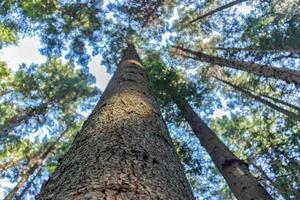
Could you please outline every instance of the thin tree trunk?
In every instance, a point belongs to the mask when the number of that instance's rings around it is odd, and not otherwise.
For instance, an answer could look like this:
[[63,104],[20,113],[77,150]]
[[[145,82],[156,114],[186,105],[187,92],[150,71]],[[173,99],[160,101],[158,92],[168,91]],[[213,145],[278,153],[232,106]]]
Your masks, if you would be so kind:
[[64,156],[58,168],[54,174],[43,187],[38,199],[82,199],[135,200],[166,199],[187,200],[194,199],[188,182],[184,174],[183,167],[179,160],[165,124],[160,113],[157,103],[150,91],[146,74],[133,45],[129,44],[126,50],[122,60],[93,112],[85,122],[81,131],[76,137],[68,152]]
[[209,154],[218,169],[225,179],[228,184],[230,189],[238,200],[271,200],[272,198],[256,179],[250,172],[247,164],[235,156],[217,136],[205,123],[197,114],[189,104],[183,100],[176,101],[176,102],[184,117],[189,124],[202,145],[206,150]]
[[41,105],[35,108],[30,109],[23,112],[10,119],[6,122],[5,121],[5,125],[0,131],[0,137],[4,137],[6,136],[18,126],[23,123],[28,121],[31,118],[39,114],[44,114],[47,110],[48,105],[46,102],[45,104],[41,104]]
[[10,168],[15,166],[19,164],[22,159],[23,158],[14,158],[0,165],[0,175],[2,175],[2,173]]
[[211,76],[217,80],[222,82],[241,92],[247,96],[254,99],[259,102],[260,102],[277,111],[285,115],[291,119],[292,120],[300,121],[300,114],[297,114],[293,112],[287,110],[281,107],[276,105],[269,101],[260,97],[260,96],[255,95],[248,91],[238,86],[233,84],[228,81],[221,79],[215,76]]
[[191,54],[195,56],[194,60],[195,59],[224,67],[224,66],[235,69],[244,71],[255,74],[259,76],[269,77],[285,81],[288,83],[294,83],[298,88],[300,85],[300,71],[293,70],[289,69],[278,68],[276,67],[263,65],[252,63],[244,62],[235,60],[231,60],[219,57],[213,56],[208,55],[201,52],[197,52],[192,50],[177,46],[174,47],[184,52]]
[[22,198],[28,191],[30,189],[36,178],[40,176],[42,171],[42,166],[41,166],[35,176],[27,183],[25,187],[21,192],[21,193],[14,198],[17,200],[21,200]]
[[295,110],[300,114],[300,107],[297,106],[284,101],[273,97],[269,96],[265,94],[260,94],[260,95],[273,101],[276,103],[278,103],[289,107]]
[[189,23],[193,23],[207,17],[208,16],[213,15],[215,13],[226,9],[241,3],[244,2],[248,1],[246,0],[238,0],[231,2],[225,5],[219,7],[202,15],[197,17],[189,22]]
[[66,133],[68,130],[68,129],[64,131],[43,153],[36,158],[33,159],[32,163],[28,163],[33,165],[28,169],[28,171],[23,174],[20,180],[17,184],[7,195],[4,199],[5,200],[12,200],[15,196],[17,192],[21,189],[30,177],[37,169],[41,167],[44,161],[48,156],[55,148],[56,145],[59,141]]
[[300,53],[300,49],[291,49],[293,48],[287,49],[266,49],[250,48],[238,48],[230,47],[226,48],[220,47],[209,47],[207,48],[201,48],[204,50],[210,49],[212,50],[216,50],[233,51],[245,51],[258,52],[275,53],[287,52],[290,53]]
[[285,190],[283,189],[270,178],[264,171],[261,167],[256,165],[257,164],[252,163],[252,166],[261,174],[262,178],[269,182],[272,187],[277,190],[277,192],[281,195],[287,200],[291,199],[290,198]]

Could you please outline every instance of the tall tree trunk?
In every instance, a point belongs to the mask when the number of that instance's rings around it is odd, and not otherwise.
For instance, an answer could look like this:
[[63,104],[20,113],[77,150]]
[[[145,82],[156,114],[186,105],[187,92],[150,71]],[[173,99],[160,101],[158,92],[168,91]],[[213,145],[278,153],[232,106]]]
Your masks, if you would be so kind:
[[293,70],[289,69],[278,68],[276,67],[263,65],[252,63],[244,62],[235,60],[231,60],[219,57],[213,56],[199,52],[184,48],[179,46],[174,47],[178,49],[189,54],[191,54],[195,56],[194,60],[195,59],[224,67],[224,66],[235,69],[244,71],[255,74],[259,76],[269,77],[285,81],[288,83],[293,83],[297,86],[299,87],[300,85],[300,71]]
[[287,200],[291,199],[290,198],[288,194],[285,190],[286,189],[282,188],[271,179],[265,172],[261,167],[253,163],[252,162],[252,166],[261,174],[262,178],[266,180],[268,182],[269,182],[272,187],[277,190],[277,192],[281,195]]
[[63,158],[58,168],[54,174],[44,186],[38,199],[82,199],[133,200],[168,199],[185,200],[194,199],[193,195],[174,147],[165,124],[160,113],[157,103],[150,91],[146,74],[133,45],[129,43],[122,60],[93,112],[85,122],[81,131],[77,135],[69,150]]
[[276,103],[284,105],[289,107],[295,110],[300,114],[300,107],[297,106],[289,103],[285,101],[281,100],[277,98],[275,98],[265,94],[260,94],[260,95],[273,101]]
[[202,19],[206,17],[214,14],[215,13],[226,9],[241,3],[244,2],[248,1],[246,0],[236,0],[234,1],[229,3],[225,5],[219,7],[202,15],[197,17],[188,23],[193,23]]
[[33,108],[29,110],[27,110],[17,115],[5,122],[5,126],[3,127],[1,127],[0,134],[0,138],[6,136],[18,126],[23,123],[26,122],[33,117],[40,114],[45,114],[46,110],[47,112],[48,103],[44,103],[46,104],[41,104],[41,105],[35,108]]
[[7,195],[4,199],[5,200],[12,200],[15,196],[18,191],[25,185],[27,181],[30,177],[37,169],[41,167],[44,161],[53,150],[55,149],[56,145],[63,136],[67,133],[68,129],[61,133],[61,134],[45,151],[38,156],[32,160],[33,161],[28,163],[31,165],[32,165],[22,176],[20,180],[17,184]]
[[226,47],[208,47],[206,48],[202,48],[202,50],[215,50],[232,51],[244,51],[257,52],[274,53],[280,53],[284,52],[293,53],[300,53],[300,48],[298,49],[293,48],[279,49],[262,49],[250,47],[251,48],[244,48]]
[[22,159],[21,157],[17,158],[13,158],[6,162],[0,165],[0,176],[1,176],[3,172],[4,174],[4,171],[8,170],[8,169],[13,167],[19,164]]
[[255,95],[248,91],[238,86],[233,84],[228,81],[221,79],[215,76],[211,76],[214,78],[219,81],[223,82],[224,83],[241,92],[245,95],[256,100],[256,101],[260,102],[277,111],[285,115],[291,119],[291,120],[300,121],[300,114],[295,114],[297,113],[292,112],[281,107],[276,105],[269,101],[260,97],[260,96]]
[[239,200],[271,200],[272,198],[256,179],[250,172],[246,163],[236,157],[217,136],[205,123],[197,114],[189,104],[183,100],[176,100],[176,103],[181,111],[184,117],[189,124],[202,145],[206,150],[209,154],[218,169],[225,179],[234,195]]
[[42,166],[41,166],[38,171],[32,179],[27,183],[25,187],[21,192],[19,195],[17,195],[15,199],[17,200],[21,200],[22,198],[28,191],[31,187],[37,177],[38,178],[40,175],[41,177],[42,168],[43,170]]

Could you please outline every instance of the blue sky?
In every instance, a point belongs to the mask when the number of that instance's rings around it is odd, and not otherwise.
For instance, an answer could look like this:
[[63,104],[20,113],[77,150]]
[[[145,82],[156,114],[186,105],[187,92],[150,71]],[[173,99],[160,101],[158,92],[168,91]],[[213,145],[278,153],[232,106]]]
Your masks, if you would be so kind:
[[[38,37],[30,37],[28,38],[24,38],[19,40],[17,45],[12,45],[8,47],[4,48],[0,50],[0,61],[4,61],[7,62],[8,66],[15,71],[17,70],[20,64],[24,63],[28,65],[32,64],[32,63],[36,64],[40,64],[45,62],[47,58],[40,54],[38,49],[41,47]],[[101,60],[101,56],[97,55],[90,60],[89,65],[89,69],[91,73],[95,76],[96,80],[96,84],[99,89],[104,90],[111,77],[111,75],[106,72],[106,68],[100,64]],[[222,101],[223,107],[215,110],[213,116],[214,118],[223,116],[224,115],[229,115],[226,108],[224,100]],[[12,188],[16,184],[6,180],[1,180],[4,181],[0,185],[0,198],[2,198],[4,194],[4,187]],[[244,3],[238,6],[238,12],[249,13],[251,8]],[[168,34],[164,35],[162,43],[165,44],[167,39],[170,35],[170,33],[166,33]],[[36,132],[32,136],[34,139],[34,136],[41,133]],[[176,19],[176,14],[171,20]]]

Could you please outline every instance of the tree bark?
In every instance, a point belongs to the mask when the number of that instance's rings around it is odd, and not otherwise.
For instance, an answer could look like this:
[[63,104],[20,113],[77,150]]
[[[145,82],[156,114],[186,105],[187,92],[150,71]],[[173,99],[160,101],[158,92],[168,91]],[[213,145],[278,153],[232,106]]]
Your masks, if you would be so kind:
[[27,181],[30,177],[37,169],[41,167],[44,161],[53,150],[55,149],[56,145],[62,137],[66,134],[68,130],[63,131],[61,134],[46,150],[37,157],[33,159],[33,161],[29,163],[29,164],[33,165],[28,169],[28,171],[23,174],[20,180],[17,184],[7,195],[4,199],[5,200],[12,200],[16,195],[19,190],[25,185]]
[[228,184],[230,189],[238,200],[271,200],[272,198],[256,179],[250,172],[247,164],[235,156],[217,136],[205,123],[197,114],[189,104],[183,100],[177,100],[176,103],[181,111],[184,117],[189,124],[202,145],[206,150],[212,159],[218,169],[225,179]]
[[19,195],[17,195],[15,199],[17,200],[21,200],[22,198],[28,191],[30,189],[36,178],[40,176],[42,171],[42,165],[34,177],[27,183],[25,187],[21,192]]
[[212,15],[217,12],[221,11],[236,5],[242,3],[242,2],[246,2],[248,0],[238,0],[231,2],[225,5],[219,7],[202,15],[197,17],[188,23],[193,23],[207,17],[208,16]]
[[185,200],[194,199],[188,182],[184,174],[183,167],[179,160],[165,124],[160,113],[157,103],[151,93],[145,71],[142,65],[133,45],[129,44],[125,52],[122,60],[93,112],[85,122],[82,129],[76,137],[69,150],[63,158],[58,168],[54,174],[43,187],[38,199],[74,199],[141,200],[160,199]]
[[295,114],[297,113],[292,112],[281,107],[276,105],[269,101],[260,97],[260,96],[255,95],[248,91],[238,86],[233,84],[228,81],[221,79],[215,76],[211,76],[217,80],[222,82],[226,84],[239,91],[243,94],[244,94],[249,97],[254,99],[259,102],[264,104],[269,107],[285,115],[291,119],[291,120],[300,121],[300,114]]
[[19,164],[22,159],[23,158],[18,157],[20,158],[13,158],[10,160],[0,165],[0,176],[1,176],[3,172],[4,174],[4,171],[8,170],[8,169],[13,167]]
[[284,52],[293,53],[300,53],[300,48],[298,49],[289,48],[285,49],[267,49],[251,48],[243,48],[227,47],[210,47],[206,48],[202,48],[203,50],[207,49],[210,50],[214,50],[231,51],[246,51],[255,52],[272,53],[280,53]]
[[277,192],[281,195],[287,200],[291,199],[290,198],[288,195],[288,193],[282,188],[277,184],[266,174],[262,168],[262,167],[255,165],[257,164],[252,163],[253,167],[261,174],[262,178],[269,182],[272,187],[277,190]]
[[244,62],[235,60],[231,60],[219,57],[213,56],[199,52],[184,48],[179,46],[174,47],[182,51],[195,56],[194,60],[195,59],[224,67],[224,66],[235,69],[240,70],[254,74],[260,76],[268,77],[285,81],[288,83],[293,83],[298,87],[300,87],[300,71],[293,70],[289,69],[278,68],[276,67],[263,65],[252,63]]
[[284,105],[293,109],[297,111],[299,115],[300,113],[300,107],[297,106],[289,103],[285,101],[269,96],[265,94],[260,94],[260,95],[273,101],[276,103],[278,103]]

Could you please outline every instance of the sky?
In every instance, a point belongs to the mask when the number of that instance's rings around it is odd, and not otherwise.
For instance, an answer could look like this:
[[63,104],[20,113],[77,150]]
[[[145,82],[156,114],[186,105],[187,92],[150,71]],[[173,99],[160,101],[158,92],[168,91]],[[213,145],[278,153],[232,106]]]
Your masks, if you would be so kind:
[[[0,50],[0,61],[4,61],[7,62],[8,67],[15,71],[17,70],[20,64],[24,63],[28,65],[33,64],[31,63],[37,64],[41,64],[46,62],[46,57],[41,55],[39,52],[39,48],[42,47],[38,37],[35,36],[33,37],[24,38],[19,40],[17,45],[12,45],[7,47]],[[97,55],[92,58],[89,63],[89,67],[90,73],[94,75],[96,79],[96,85],[100,90],[104,91],[111,77],[111,75],[107,73],[105,67],[100,64],[101,60],[101,56]],[[221,117],[225,115],[229,115],[229,112],[227,112],[226,103],[223,98],[222,102],[222,108],[216,109],[214,112],[212,117],[215,118]],[[1,188],[1,186],[10,188],[15,184],[13,184],[7,180],[1,180],[4,181],[0,185],[0,194],[0,198],[2,198],[4,194],[4,188]],[[244,3],[236,7],[238,12],[242,12],[246,14],[250,12],[251,8]],[[170,33],[165,34],[162,42],[164,45],[167,41],[168,37],[171,37]],[[171,21],[176,19],[176,13]],[[36,133],[35,135],[40,133]]]
[[[30,37],[24,38],[19,40],[17,45],[12,45],[7,47],[0,50],[0,61],[4,61],[7,63],[8,67],[15,71],[17,70],[20,64],[24,63],[28,65],[33,64],[31,63],[37,64],[41,64],[46,62],[46,57],[39,53],[39,49],[41,45],[38,37]],[[111,77],[111,75],[107,73],[105,67],[100,64],[101,60],[101,56],[97,55],[99,56],[92,57],[89,63],[89,68],[90,72],[95,76],[96,80],[96,86],[103,91],[108,83]],[[5,188],[13,188],[16,182],[13,183],[9,181],[10,180],[6,178],[1,180],[0,187],[0,199],[4,197],[5,192]],[[216,118],[228,114],[226,110],[225,102],[222,102],[223,106],[219,109],[216,109],[212,117]],[[35,136],[45,134],[45,129],[41,129],[36,132],[31,134],[29,139],[34,140]],[[171,35],[166,35],[163,40],[165,41]]]
[[[24,63],[28,65],[33,64],[31,63],[37,64],[41,64],[46,62],[46,57],[39,53],[39,48],[41,48],[41,44],[38,37],[34,36],[36,37],[31,37],[20,39],[17,45],[12,45],[7,47],[0,50],[0,60],[7,62],[8,67],[15,71],[17,70],[20,64]],[[90,73],[94,75],[96,79],[96,86],[103,91],[108,83],[111,77],[111,75],[106,72],[106,68],[100,64],[101,60],[101,56],[97,55],[92,58],[89,63],[89,67]],[[222,102],[223,105],[222,108],[215,110],[212,117],[215,118],[220,117],[227,114],[226,109],[225,102]],[[166,40],[166,38],[163,39]],[[170,35],[166,36],[167,37]]]
[[[31,63],[37,64],[41,64],[46,62],[46,57],[40,54],[38,49],[42,46],[41,45],[38,37],[27,37],[29,38],[20,39],[17,45],[12,45],[8,47],[4,48],[0,50],[0,61],[4,61],[7,63],[8,67],[15,71],[17,70],[20,64],[24,63],[28,65],[33,64]],[[105,67],[100,64],[101,60],[101,56],[94,56],[89,63],[89,68],[90,72],[95,76],[96,80],[96,86],[103,91],[108,83],[111,77],[111,75],[107,73]],[[0,187],[0,199],[2,199],[5,192],[4,187],[11,188],[17,183],[11,183],[7,178],[1,180]],[[39,135],[41,131],[46,131],[44,130],[40,130],[35,133],[29,135],[33,141],[35,136]]]
[[[40,64],[46,62],[46,57],[40,54],[38,49],[42,46],[41,45],[38,37],[30,37],[19,40],[17,45],[7,47],[0,50],[0,60],[7,62],[8,67],[16,71],[20,64],[24,63],[28,65],[32,64],[32,63],[36,64]],[[105,67],[100,64],[101,60],[101,56],[97,56],[93,57],[89,63],[89,67],[90,71],[96,78],[96,83],[97,87],[103,91],[111,77],[111,75],[107,73]]]

